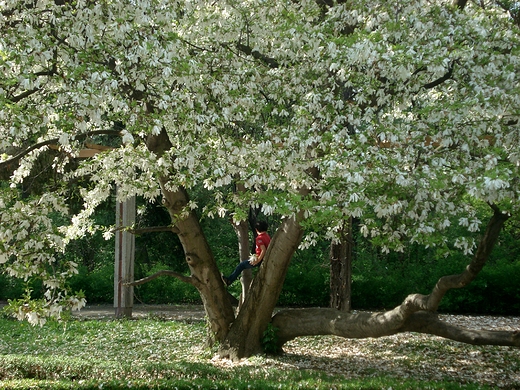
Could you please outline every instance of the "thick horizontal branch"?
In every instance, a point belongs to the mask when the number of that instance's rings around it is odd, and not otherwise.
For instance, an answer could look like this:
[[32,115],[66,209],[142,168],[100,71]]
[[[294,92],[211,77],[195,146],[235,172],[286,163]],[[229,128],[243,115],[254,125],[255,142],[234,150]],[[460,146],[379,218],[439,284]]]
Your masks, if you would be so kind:
[[320,335],[334,335],[349,338],[358,338],[379,337],[391,335],[397,333],[399,328],[403,327],[403,319],[395,317],[390,313],[370,313],[366,312],[356,313],[350,313],[328,308],[309,308],[307,309],[294,309],[282,310],[275,315],[272,320],[272,325],[278,329],[277,334],[280,346],[297,337]]
[[161,276],[172,276],[182,281],[195,286],[196,282],[193,277],[183,275],[177,272],[170,270],[161,270],[150,276],[131,282],[125,283],[126,286],[135,286],[144,284],[153,280]]
[[520,347],[520,331],[498,331],[470,329],[450,324],[441,320],[436,313],[426,312],[417,312],[407,319],[400,331],[424,333],[442,337],[456,341],[474,345],[490,345],[511,346]]
[[341,337],[354,339],[383,337],[400,333],[411,332],[430,334],[473,345],[495,345],[520,347],[520,331],[497,331],[469,329],[447,323],[438,318],[437,314],[423,311],[414,313],[404,320],[395,315],[395,311],[376,313],[363,312],[359,313],[347,313],[333,309],[325,308],[312,308],[310,309],[297,309],[280,311],[273,317],[272,325],[277,328],[278,344],[280,348],[288,341],[298,337],[318,335],[333,335]]

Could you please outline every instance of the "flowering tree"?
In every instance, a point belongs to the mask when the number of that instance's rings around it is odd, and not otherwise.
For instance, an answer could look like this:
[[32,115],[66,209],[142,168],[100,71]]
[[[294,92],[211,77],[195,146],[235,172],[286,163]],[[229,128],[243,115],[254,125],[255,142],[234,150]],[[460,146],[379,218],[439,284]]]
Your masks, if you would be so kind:
[[[383,0],[354,2],[305,0],[299,2],[263,0],[214,2],[157,0],[141,1],[0,1],[0,150],[4,151],[0,167],[9,173],[9,183],[2,184],[0,228],[1,261],[10,274],[25,278],[40,274],[48,288],[46,305],[38,311],[22,305],[17,313],[36,322],[66,306],[80,306],[82,301],[59,290],[67,276],[75,271],[75,264],[58,261],[68,242],[97,228],[89,217],[117,184],[119,200],[135,195],[150,199],[162,198],[184,249],[191,276],[173,275],[199,289],[214,338],[219,341],[222,355],[238,358],[259,351],[261,335],[271,321],[278,330],[279,345],[299,335],[335,334],[347,337],[377,337],[405,331],[427,332],[470,343],[520,345],[518,334],[458,329],[441,322],[434,314],[446,290],[466,286],[483,267],[506,219],[518,217],[520,148],[519,33],[515,5],[496,2],[471,3],[423,0],[396,3]],[[461,274],[441,278],[428,296],[413,294],[391,312],[360,315],[325,309],[283,311],[272,317],[292,255],[298,246],[312,244],[318,227],[331,240],[351,217],[360,218],[362,233],[386,251],[403,249],[410,241],[436,247],[448,256],[455,249],[468,255],[469,265]],[[198,214],[244,221],[251,206],[284,216],[238,315],[232,309],[211,249],[200,226]],[[98,134],[120,137],[122,145],[78,164],[73,161],[88,140]],[[20,189],[42,158],[50,159],[53,176],[34,196],[22,197]],[[82,190],[84,209],[71,213],[66,204],[72,184],[85,177],[91,183]],[[483,229],[480,241],[473,241],[468,234],[450,240],[444,233],[454,220],[470,233]],[[215,195],[213,204],[198,204],[188,193],[200,185]],[[488,202],[491,216],[486,228],[476,217],[475,203]]]

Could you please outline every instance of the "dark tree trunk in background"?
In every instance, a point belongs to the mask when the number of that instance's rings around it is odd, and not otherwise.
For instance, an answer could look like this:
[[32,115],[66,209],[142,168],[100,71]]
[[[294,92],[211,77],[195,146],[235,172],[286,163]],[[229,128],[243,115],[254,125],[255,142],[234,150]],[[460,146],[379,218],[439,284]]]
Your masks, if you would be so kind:
[[340,240],[336,243],[331,243],[330,254],[330,307],[342,311],[350,311],[351,307],[351,281],[352,259],[353,244],[352,231],[352,217],[345,223],[340,235]]

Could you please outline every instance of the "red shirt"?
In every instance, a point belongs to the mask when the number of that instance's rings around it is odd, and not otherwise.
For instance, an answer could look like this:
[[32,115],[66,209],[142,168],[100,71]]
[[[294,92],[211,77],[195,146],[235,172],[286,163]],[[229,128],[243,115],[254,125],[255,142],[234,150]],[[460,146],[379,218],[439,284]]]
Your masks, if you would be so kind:
[[259,256],[261,252],[261,245],[265,245],[266,250],[271,240],[271,239],[267,232],[263,232],[258,234],[255,240],[256,250],[256,255]]

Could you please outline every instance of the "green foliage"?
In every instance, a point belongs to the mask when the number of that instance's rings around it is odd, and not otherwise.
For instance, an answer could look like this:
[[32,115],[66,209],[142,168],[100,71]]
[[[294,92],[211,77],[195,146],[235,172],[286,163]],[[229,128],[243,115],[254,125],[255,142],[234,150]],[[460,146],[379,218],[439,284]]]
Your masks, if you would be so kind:
[[440,310],[455,313],[493,314],[512,315],[517,315],[520,311],[520,289],[518,281],[520,277],[520,261],[513,262],[501,259],[486,266],[472,283],[463,289],[449,291],[446,295],[440,306]]
[[[200,295],[194,287],[173,277],[162,276],[147,283],[134,288],[134,292],[137,299],[139,301],[151,304],[184,303],[201,303]],[[149,270],[145,276],[151,275],[161,270],[167,269],[167,266],[163,264],[157,264]]]
[[92,303],[109,302],[113,302],[114,286],[114,269],[113,258],[110,263],[102,264],[98,266],[90,272],[87,267],[83,265],[78,268],[78,274],[71,278],[70,282],[71,290],[76,291],[83,290],[88,301]]
[[23,281],[19,279],[16,279],[4,274],[0,274],[0,300],[16,299],[22,296],[25,290]]
[[325,306],[328,304],[329,296],[328,290],[329,284],[328,268],[310,261],[303,262],[293,262],[288,272],[278,303],[282,306],[298,306],[302,307],[313,306]]
[[269,323],[266,329],[263,333],[261,342],[264,352],[269,354],[280,353],[280,348],[278,344],[278,338],[277,334],[278,328]]

